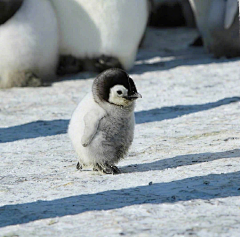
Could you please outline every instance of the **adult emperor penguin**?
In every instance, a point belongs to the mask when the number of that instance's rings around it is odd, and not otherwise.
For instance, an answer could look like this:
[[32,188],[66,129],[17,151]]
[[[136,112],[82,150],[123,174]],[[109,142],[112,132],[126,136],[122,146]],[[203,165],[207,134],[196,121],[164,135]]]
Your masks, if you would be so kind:
[[97,76],[93,83],[92,90],[79,104],[73,114],[70,122],[68,132],[73,145],[79,157],[79,162],[76,168],[80,169],[84,166],[92,166],[94,170],[100,171],[104,173],[111,174],[120,173],[119,169],[114,165],[121,159],[124,158],[133,140],[135,120],[134,115],[135,100],[141,97],[137,90],[133,81],[126,72],[120,69],[108,69]]
[[210,52],[214,54],[214,56],[219,57],[224,56],[229,57],[233,57],[240,56],[240,41],[239,36],[238,5],[238,0],[190,0],[191,5],[193,9],[199,31],[203,39],[205,48]]
[[56,15],[52,6],[49,0],[1,0],[0,4],[1,8],[0,27],[0,88],[5,88],[17,86],[39,86],[42,80],[54,79],[58,57],[58,27]]
[[148,0],[60,0],[51,0],[56,10],[60,28],[60,55],[72,56],[78,59],[82,59],[84,69],[88,69],[100,71],[116,66],[128,70],[133,66],[138,48],[140,42],[145,30],[148,18]]

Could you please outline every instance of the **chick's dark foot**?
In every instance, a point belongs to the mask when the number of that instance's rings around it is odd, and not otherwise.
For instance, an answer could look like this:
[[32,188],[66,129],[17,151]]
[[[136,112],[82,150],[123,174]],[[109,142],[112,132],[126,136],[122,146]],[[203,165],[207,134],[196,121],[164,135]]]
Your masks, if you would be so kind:
[[112,166],[110,167],[114,170],[114,174],[120,174],[121,172],[117,166]]
[[121,173],[119,169],[115,166],[107,164],[101,165],[103,164],[96,164],[93,169],[94,171],[98,171],[102,172],[106,174],[117,174]]
[[78,162],[76,166],[77,171],[78,170],[82,170],[82,165]]
[[113,174],[113,170],[107,166],[98,164],[96,164],[93,169],[94,171],[98,171],[102,172],[106,174]]

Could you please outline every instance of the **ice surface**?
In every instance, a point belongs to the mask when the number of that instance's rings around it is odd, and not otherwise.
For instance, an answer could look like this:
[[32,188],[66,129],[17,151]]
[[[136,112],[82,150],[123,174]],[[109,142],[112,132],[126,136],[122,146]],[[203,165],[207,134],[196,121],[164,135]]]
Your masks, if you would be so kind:
[[104,175],[88,170],[81,172],[75,169],[77,158],[66,132],[70,117],[78,102],[91,89],[94,73],[83,73],[65,78],[49,87],[33,88],[16,88],[0,91],[0,206],[0,236],[65,236],[222,236],[239,236],[240,230],[240,79],[240,59],[214,59],[201,48],[189,48],[188,46],[197,34],[193,29],[180,28],[162,30],[148,29],[146,40],[137,57],[136,64],[130,73],[143,97],[136,105],[136,126],[134,142],[128,157],[119,163],[122,175]]

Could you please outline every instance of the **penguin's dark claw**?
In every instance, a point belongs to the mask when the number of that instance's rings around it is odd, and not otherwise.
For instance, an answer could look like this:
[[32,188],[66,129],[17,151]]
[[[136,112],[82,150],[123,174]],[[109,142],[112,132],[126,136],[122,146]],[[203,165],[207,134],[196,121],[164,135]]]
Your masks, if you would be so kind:
[[113,174],[113,170],[107,166],[98,164],[96,164],[93,169],[95,171],[99,171],[105,174]]
[[95,59],[95,61],[94,65],[97,71],[100,72],[101,72],[108,69],[113,68],[118,68],[123,69],[123,68],[120,62],[117,58],[111,56],[101,55],[101,56]]
[[12,72],[9,76],[11,78],[10,81],[12,81],[12,86],[19,87],[27,87],[25,86],[32,87],[37,87],[42,85],[42,80],[36,74],[31,71],[20,71],[16,72]]
[[82,165],[78,162],[76,166],[77,171],[78,170],[82,170]]
[[112,166],[110,167],[114,170],[114,174],[120,174],[121,172],[117,166]]
[[115,166],[114,166],[107,164],[102,165],[98,164],[97,163],[93,169],[95,171],[99,171],[104,173],[105,174],[119,174],[121,173],[119,169]]
[[25,74],[25,78],[26,84],[23,86],[34,87],[38,87],[42,85],[42,81],[41,78],[38,77],[35,73],[28,71],[26,71]]
[[83,71],[83,62],[80,60],[70,55],[61,55],[59,59],[59,61],[57,71],[57,75],[62,76],[68,74],[75,74],[81,71]]

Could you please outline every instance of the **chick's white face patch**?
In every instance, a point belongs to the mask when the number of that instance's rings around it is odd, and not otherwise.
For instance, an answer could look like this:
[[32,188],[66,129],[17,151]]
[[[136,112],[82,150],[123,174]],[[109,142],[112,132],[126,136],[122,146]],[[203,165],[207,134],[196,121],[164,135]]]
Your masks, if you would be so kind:
[[131,102],[132,104],[132,102],[124,98],[124,97],[128,95],[128,91],[124,86],[120,85],[116,85],[110,89],[109,100],[110,103],[117,105],[124,106],[128,106]]

